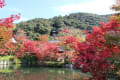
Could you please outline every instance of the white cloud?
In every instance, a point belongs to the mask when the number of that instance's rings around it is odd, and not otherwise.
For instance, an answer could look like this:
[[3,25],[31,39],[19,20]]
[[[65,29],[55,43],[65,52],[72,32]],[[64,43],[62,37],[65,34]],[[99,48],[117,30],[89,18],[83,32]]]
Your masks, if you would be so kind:
[[22,12],[22,10],[18,8],[8,8],[9,11],[18,13]]
[[30,20],[28,18],[22,17],[20,19],[14,22],[15,23],[19,23],[20,22]]
[[115,3],[114,0],[95,0],[87,2],[83,3],[80,3],[68,5],[59,6],[57,9],[57,12],[58,10],[61,15],[65,15],[70,13],[79,12],[85,12],[89,13],[100,14],[100,15],[113,13],[115,11],[110,10],[111,6]]
[[21,17],[19,21],[25,21],[29,19],[23,17],[22,18]]

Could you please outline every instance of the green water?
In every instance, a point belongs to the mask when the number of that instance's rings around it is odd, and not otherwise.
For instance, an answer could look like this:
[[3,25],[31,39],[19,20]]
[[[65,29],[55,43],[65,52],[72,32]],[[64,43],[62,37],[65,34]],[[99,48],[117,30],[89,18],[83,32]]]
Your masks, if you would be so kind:
[[39,68],[41,67],[33,68],[34,67],[30,68],[26,67],[28,68],[21,68],[17,69],[13,68],[12,69],[8,68],[4,69],[0,69],[0,80],[84,80],[82,79],[89,76],[85,74],[80,72],[81,71],[68,69],[62,68]]

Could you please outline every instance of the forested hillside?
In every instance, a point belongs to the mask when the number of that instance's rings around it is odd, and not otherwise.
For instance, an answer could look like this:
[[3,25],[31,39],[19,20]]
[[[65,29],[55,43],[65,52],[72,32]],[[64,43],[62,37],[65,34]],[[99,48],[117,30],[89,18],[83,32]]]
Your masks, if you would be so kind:
[[99,15],[87,13],[75,13],[65,16],[57,16],[53,18],[49,19],[38,18],[26,21],[27,22],[21,22],[16,25],[17,27],[16,26],[16,31],[22,29],[20,30],[24,30],[26,32],[27,36],[28,36],[32,39],[36,39],[36,37],[37,37],[41,34],[50,34],[51,31],[56,30],[58,34],[60,30],[63,30],[61,29],[68,27],[66,28],[72,27],[77,28],[83,30],[92,30],[92,26],[95,26],[100,25],[101,20],[102,21],[107,22],[107,19],[109,15]]

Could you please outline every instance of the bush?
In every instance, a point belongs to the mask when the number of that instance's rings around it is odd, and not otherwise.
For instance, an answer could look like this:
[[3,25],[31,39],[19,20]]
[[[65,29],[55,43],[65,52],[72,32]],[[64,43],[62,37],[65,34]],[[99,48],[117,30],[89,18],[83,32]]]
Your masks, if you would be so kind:
[[43,63],[40,63],[40,66],[41,64],[44,68],[44,66],[49,67],[62,67],[64,64],[64,62],[59,62],[55,61],[57,62],[53,61],[47,61]]

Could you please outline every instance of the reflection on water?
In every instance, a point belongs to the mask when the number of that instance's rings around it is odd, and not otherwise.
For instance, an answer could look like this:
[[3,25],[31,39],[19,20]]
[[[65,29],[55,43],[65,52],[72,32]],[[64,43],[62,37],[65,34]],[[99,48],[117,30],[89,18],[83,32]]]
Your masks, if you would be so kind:
[[3,68],[5,69],[0,69],[0,80],[83,80],[83,78],[88,77],[89,77],[88,75],[81,73],[78,71],[68,69],[62,68],[43,68],[39,67],[35,68],[31,67],[33,68],[19,68],[17,69],[12,67],[12,69],[10,68],[5,68],[7,69]]

